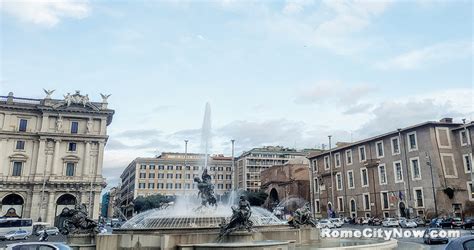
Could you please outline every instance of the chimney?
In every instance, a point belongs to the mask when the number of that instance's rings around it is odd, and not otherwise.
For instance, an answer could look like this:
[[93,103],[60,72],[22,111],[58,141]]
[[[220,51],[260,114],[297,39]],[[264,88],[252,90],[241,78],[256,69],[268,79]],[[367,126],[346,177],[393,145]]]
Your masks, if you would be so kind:
[[443,118],[439,121],[442,123],[452,123],[453,122],[453,118]]

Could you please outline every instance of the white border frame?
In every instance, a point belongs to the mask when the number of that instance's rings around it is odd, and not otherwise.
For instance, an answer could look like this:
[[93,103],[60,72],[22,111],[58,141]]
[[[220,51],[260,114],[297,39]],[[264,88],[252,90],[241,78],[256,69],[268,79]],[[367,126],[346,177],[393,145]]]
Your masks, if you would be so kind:
[[[386,164],[380,164],[377,166],[379,181],[379,185],[387,185],[388,183],[387,169]],[[384,167],[385,173],[385,183],[382,183],[382,179],[381,176],[382,178],[381,171],[381,167]]]
[[[337,199],[338,211],[341,212],[345,212],[344,199],[344,197],[342,196],[338,196]],[[341,199],[342,201],[342,210],[341,207],[339,207],[340,203],[340,202]]]
[[[379,201],[381,201],[380,206],[381,204],[381,208],[384,212],[384,210],[390,210],[390,199],[389,192],[387,191],[380,191],[380,196],[381,200]],[[385,194],[383,193],[387,194],[387,208],[384,208],[383,194]]]
[[463,154],[462,156],[464,171],[466,174],[470,174],[471,172],[472,171],[467,169],[467,165],[466,158],[464,157],[468,156],[471,169],[472,169],[473,166],[472,163],[473,156],[472,158],[472,153],[467,153],[469,154]]
[[[392,156],[396,155],[400,155],[401,150],[400,145],[400,140],[398,136],[394,136],[396,137],[392,137],[391,136],[390,141]],[[398,148],[398,152],[394,152],[393,142],[396,138],[397,142]]]
[[[437,143],[439,148],[446,149],[451,149],[452,147],[452,145],[450,135],[450,131],[448,127],[436,127],[436,137]],[[440,135],[440,131],[442,131],[442,130],[446,131],[448,143],[449,144],[448,146],[444,146],[440,144],[440,140],[439,135]]]
[[[424,208],[425,203],[425,199],[424,194],[423,187],[414,187],[413,190],[413,195],[415,208]],[[417,190],[421,190],[423,206],[418,206],[416,192]]]
[[[409,158],[409,160],[411,173],[411,177],[412,181],[421,180],[422,180],[422,176],[420,160],[419,157],[413,157]],[[419,173],[420,177],[419,178],[415,178],[414,171],[413,160],[417,160],[418,164]]]
[[[366,149],[365,145],[361,145],[363,146],[359,146],[358,148],[359,162],[365,162],[367,159]],[[363,149],[364,155],[365,158],[362,160],[360,152],[361,152],[361,149]]]
[[[350,189],[355,189],[355,179],[354,172],[353,170],[349,170],[346,172],[347,176],[347,188]],[[353,186],[351,188],[350,183],[349,173],[352,173],[352,182]]]
[[[368,193],[362,193],[363,206],[361,207],[363,207],[363,211],[371,211],[371,206],[370,193],[366,192]],[[366,202],[365,195],[369,196],[368,197],[368,199],[369,209],[367,210],[365,206]]]
[[[385,154],[384,144],[383,140],[378,140],[380,141],[376,141],[375,144],[376,158],[379,159],[384,158]],[[379,143],[381,143],[382,147],[382,154],[381,156],[379,155],[378,146]]]
[[[412,131],[414,132],[407,133],[406,136],[407,144],[409,153],[410,152],[417,151],[418,149],[418,144],[417,135],[416,131]],[[415,146],[416,146],[415,148],[411,148],[410,135],[414,135],[415,139]]]
[[[346,165],[348,166],[353,165],[354,161],[352,149],[347,149],[349,150],[345,150],[345,157]],[[348,154],[349,152],[351,161],[349,164],[348,159]]]
[[329,160],[330,160],[329,157],[330,159],[329,155],[325,155],[327,156],[324,156],[324,170],[330,170],[331,166],[330,168],[330,164],[331,164]]
[[[341,172],[337,172],[335,175],[336,186],[336,190],[340,191],[343,190],[344,186],[343,180]],[[338,182],[338,176],[339,176],[341,181],[341,185],[339,189]]]
[[[461,146],[466,146],[471,144],[470,141],[470,136],[469,129],[463,130],[465,129],[463,129],[459,131],[460,142]],[[465,143],[462,142],[462,133],[463,133],[466,132],[466,134],[467,142]]]
[[[364,168],[360,168],[361,183],[361,187],[369,187],[369,180],[368,171],[366,167],[362,167]],[[363,176],[363,170],[366,170],[367,180],[367,185],[364,185]]]
[[[341,157],[341,153],[339,152],[335,153],[334,154],[334,158],[335,168],[340,168],[342,164]],[[339,158],[339,166],[337,163],[337,161],[338,163],[337,158]]]
[[[468,199],[471,201],[474,201],[474,199],[472,195],[473,194],[468,193],[471,192],[473,192],[474,190],[470,190],[471,189],[469,185],[473,182],[470,181],[468,181],[466,182],[467,188]],[[474,185],[473,188],[474,189]]]

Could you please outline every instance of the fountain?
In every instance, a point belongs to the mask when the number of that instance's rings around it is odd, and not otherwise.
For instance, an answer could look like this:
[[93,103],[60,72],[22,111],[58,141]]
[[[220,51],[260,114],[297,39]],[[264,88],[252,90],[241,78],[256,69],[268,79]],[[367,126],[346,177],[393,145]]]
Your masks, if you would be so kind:
[[212,203],[213,191],[213,184],[207,173],[207,163],[208,155],[211,145],[211,112],[209,103],[206,104],[202,130],[201,149],[204,154],[203,171],[201,178],[196,177],[195,182],[198,182],[199,194],[194,196],[178,196],[174,205],[163,208],[152,209],[136,215],[110,234],[97,236],[97,249],[161,249],[165,250],[178,249],[186,250],[203,249],[224,249],[231,248],[235,250],[243,249],[262,250],[282,249],[280,250],[295,249],[296,245],[308,244],[319,240],[319,230],[312,227],[305,227],[295,228],[289,227],[287,221],[282,221],[269,211],[260,207],[250,207],[250,217],[245,217],[244,221],[233,228],[231,218],[235,219],[236,212],[243,211],[233,207],[238,202],[239,190],[232,191],[227,203]]

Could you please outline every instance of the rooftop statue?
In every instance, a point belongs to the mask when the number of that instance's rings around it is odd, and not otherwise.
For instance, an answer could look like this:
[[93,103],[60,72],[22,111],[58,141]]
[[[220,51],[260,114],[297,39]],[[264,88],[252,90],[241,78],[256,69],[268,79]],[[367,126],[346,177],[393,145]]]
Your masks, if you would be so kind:
[[90,101],[90,100],[87,94],[85,96],[81,95],[79,90],[76,90],[75,94],[71,95],[70,93],[67,93],[67,95],[64,95],[64,102],[69,106],[72,104],[79,104],[84,106],[85,107]]
[[293,216],[289,219],[288,223],[292,226],[296,228],[298,228],[303,225],[309,225],[314,227],[317,225],[312,217],[309,205],[309,202],[302,207],[298,208],[293,214]]
[[201,206],[196,209],[198,210],[205,206],[206,208],[208,205],[212,206],[217,206],[217,200],[214,194],[214,186],[211,182],[211,177],[208,173],[206,168],[205,168],[202,175],[201,180],[199,177],[195,177],[193,181],[197,183],[198,191],[199,189],[198,195],[201,199]]
[[218,237],[218,242],[222,241],[225,236],[235,231],[240,230],[246,230],[250,232],[254,230],[252,229],[253,223],[250,219],[251,213],[252,215],[250,203],[246,200],[245,196],[240,196],[240,201],[239,199],[238,207],[232,205],[232,215],[228,223],[223,222],[221,225],[220,233]]
[[59,224],[60,232],[65,235],[72,234],[94,234],[98,233],[97,222],[96,222],[88,217],[86,208],[84,204],[77,204],[74,209],[64,208],[59,217]]
[[43,99],[51,99],[51,95],[56,91],[54,90],[49,90],[43,89],[44,93],[45,91],[46,97]]

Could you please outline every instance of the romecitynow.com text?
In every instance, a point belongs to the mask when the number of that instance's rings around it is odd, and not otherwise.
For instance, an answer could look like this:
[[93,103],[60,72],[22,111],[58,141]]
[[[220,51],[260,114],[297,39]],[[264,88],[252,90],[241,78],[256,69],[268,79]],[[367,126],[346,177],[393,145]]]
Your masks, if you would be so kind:
[[[325,228],[321,230],[321,237],[328,238],[380,238],[386,240],[394,238],[423,238],[425,231],[423,230],[418,230],[414,229],[410,230],[403,230],[398,228],[388,229],[382,229],[366,228],[361,230],[357,229],[342,229],[334,230]],[[441,237],[445,237],[452,238],[460,237],[460,231],[456,230],[441,230],[434,230],[429,232],[431,238]]]

